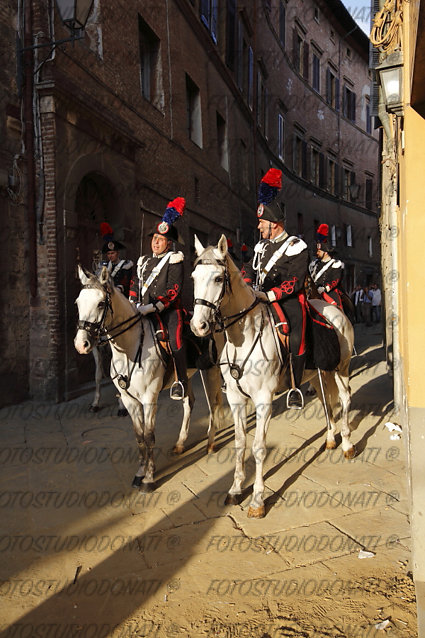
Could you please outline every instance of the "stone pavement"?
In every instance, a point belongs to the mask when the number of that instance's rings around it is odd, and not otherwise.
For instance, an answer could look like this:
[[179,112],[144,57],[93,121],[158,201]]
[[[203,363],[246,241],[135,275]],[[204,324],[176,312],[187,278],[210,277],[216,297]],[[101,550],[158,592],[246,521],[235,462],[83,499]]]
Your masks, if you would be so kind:
[[[228,410],[217,438],[217,453],[206,456],[206,405],[199,380],[195,388],[197,398],[186,452],[179,459],[169,454],[177,435],[182,406],[163,395],[159,404],[156,435],[157,492],[145,495],[130,487],[137,464],[137,451],[130,419],[116,417],[115,393],[110,383],[103,389],[102,409],[97,415],[86,411],[92,394],[59,405],[28,402],[0,410],[1,513],[0,550],[0,636],[262,636],[415,636],[415,603],[409,587],[409,526],[404,434],[393,439],[385,423],[392,420],[391,379],[387,376],[379,328],[356,326],[357,355],[352,362],[352,438],[358,454],[354,460],[345,461],[340,449],[325,451],[325,418],[317,397],[309,397],[303,412],[285,410],[284,397],[276,399],[268,437],[268,455],[265,463],[266,517],[260,521],[246,518],[255,467],[250,451],[255,425],[252,413],[249,418],[246,497],[240,506],[223,506],[234,470],[233,433]],[[374,626],[389,617],[385,630]],[[369,552],[363,560],[361,550]]]

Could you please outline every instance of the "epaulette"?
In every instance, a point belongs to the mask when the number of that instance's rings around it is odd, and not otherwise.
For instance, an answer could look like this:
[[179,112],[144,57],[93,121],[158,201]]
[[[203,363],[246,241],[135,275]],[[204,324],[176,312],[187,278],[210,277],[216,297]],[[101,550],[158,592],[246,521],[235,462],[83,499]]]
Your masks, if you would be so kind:
[[133,267],[133,262],[130,260],[126,260],[122,267],[124,269],[129,269]]
[[304,250],[307,249],[307,245],[303,240],[299,238],[294,236],[291,240],[285,252],[286,256],[292,256],[300,253]]
[[170,264],[173,264],[182,262],[184,258],[184,254],[180,251],[173,253],[170,258]]

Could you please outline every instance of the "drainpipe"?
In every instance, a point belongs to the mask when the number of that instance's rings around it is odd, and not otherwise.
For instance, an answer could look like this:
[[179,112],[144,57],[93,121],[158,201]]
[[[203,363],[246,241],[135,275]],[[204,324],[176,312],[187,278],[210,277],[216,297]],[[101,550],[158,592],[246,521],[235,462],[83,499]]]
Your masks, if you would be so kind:
[[[400,317],[399,312],[399,291],[398,234],[399,234],[397,214],[397,187],[398,165],[396,147],[396,130],[387,111],[381,87],[379,93],[379,99],[378,114],[383,127],[385,140],[383,145],[382,158],[383,165],[382,194],[383,222],[381,228],[382,233],[389,238],[388,244],[385,242],[382,258],[384,268],[383,279],[385,294],[385,301],[390,301],[390,308],[386,307],[385,320],[387,360],[387,364],[393,377],[394,412],[399,417],[403,401],[403,394],[402,371],[399,339],[400,335],[399,330]],[[392,358],[389,357],[389,351],[392,346]],[[397,118],[393,116],[396,122]]]
[[25,129],[24,138],[27,172],[27,197],[28,219],[29,265],[29,283],[31,303],[33,303],[37,295],[37,262],[36,229],[35,190],[36,190],[35,177],[34,144],[33,103],[33,77],[34,55],[32,47],[33,43],[32,26],[33,22],[32,9],[32,0],[25,0],[24,23],[24,49],[23,56],[25,84],[23,98]]

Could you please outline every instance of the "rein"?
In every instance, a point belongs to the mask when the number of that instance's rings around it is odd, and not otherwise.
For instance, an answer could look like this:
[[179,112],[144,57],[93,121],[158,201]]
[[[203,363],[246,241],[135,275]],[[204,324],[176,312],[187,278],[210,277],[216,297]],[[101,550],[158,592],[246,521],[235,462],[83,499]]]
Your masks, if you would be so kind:
[[[199,258],[195,261],[194,268],[198,265],[216,265],[223,266],[225,269],[223,283],[218,299],[215,303],[209,301],[201,298],[194,298],[194,305],[203,305],[213,310],[215,314],[214,317],[215,322],[220,327],[215,331],[220,332],[224,332],[231,326],[250,312],[261,301],[255,296],[253,303],[247,308],[242,310],[235,314],[222,317],[220,309],[220,305],[226,292],[232,293],[230,277],[227,262],[226,260],[216,260]],[[233,320],[226,325],[225,322],[229,320]]]
[[[99,322],[91,322],[84,320],[79,320],[77,323],[77,329],[86,330],[93,339],[97,340],[97,345],[102,346],[129,330],[141,320],[142,315],[139,313],[126,319],[118,324],[107,328],[104,325],[108,311],[110,310],[113,317],[113,313],[111,303],[111,294],[105,287],[104,289],[106,296],[102,317]],[[99,286],[90,284],[83,285],[81,289],[99,289]],[[105,335],[122,327],[123,326],[127,326],[117,333],[108,337]]]
[[[227,260],[215,260],[198,258],[194,265],[195,269],[198,264],[207,265],[219,265],[225,268],[222,288],[216,302],[214,303],[201,298],[196,298],[193,305],[202,305],[214,310],[214,322],[219,325],[215,332],[224,332],[256,307],[260,301],[256,296],[249,307],[234,314],[222,317],[220,309],[220,305],[226,292],[232,292]],[[261,316],[261,325],[244,360],[240,365],[236,363],[236,349],[235,351],[233,361],[230,361],[228,351],[228,341],[226,345],[226,352],[227,362],[220,363],[219,365],[228,365],[230,370],[230,374],[236,382],[238,388],[241,393],[249,399],[249,395],[242,390],[239,382],[244,373],[245,366],[256,346],[260,342],[261,347],[263,348],[261,340],[263,333],[265,322],[264,314],[262,311]]]

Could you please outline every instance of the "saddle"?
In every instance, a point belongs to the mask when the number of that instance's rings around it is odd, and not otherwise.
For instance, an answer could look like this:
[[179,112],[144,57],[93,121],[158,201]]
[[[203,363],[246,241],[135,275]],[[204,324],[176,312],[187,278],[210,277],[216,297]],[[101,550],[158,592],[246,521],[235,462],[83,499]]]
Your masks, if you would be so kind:
[[[212,336],[206,337],[196,337],[191,330],[189,317],[186,312],[183,327],[183,340],[186,350],[187,368],[196,368],[200,370],[205,370],[210,368],[217,364],[218,356],[215,342]],[[161,319],[159,313],[153,313],[147,317],[151,323],[155,340],[156,346],[165,366],[167,367],[172,356],[169,341],[168,331]]]
[[[336,369],[341,357],[339,341],[334,326],[307,301],[306,307],[307,311],[307,316],[305,337],[306,349],[306,369],[318,369],[329,371]],[[286,325],[282,325],[280,318],[278,318],[272,304],[271,306],[275,329],[278,336],[281,349],[282,358],[287,357],[289,350],[290,323],[288,317]]]
[[340,362],[341,354],[339,341],[334,326],[318,311],[307,301],[307,307],[306,344],[306,369],[319,369],[327,371],[335,370]]

